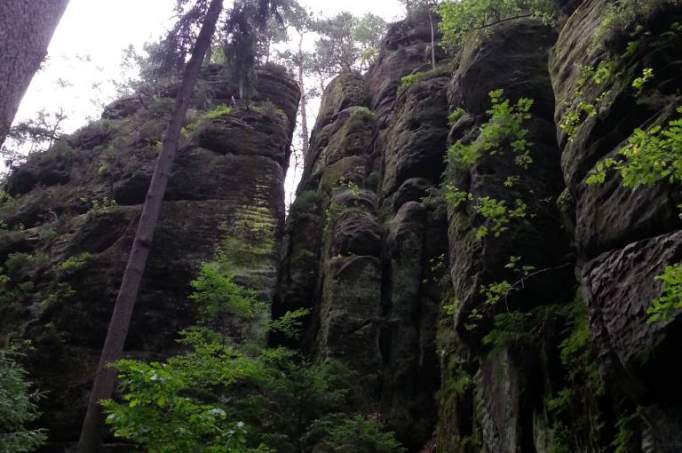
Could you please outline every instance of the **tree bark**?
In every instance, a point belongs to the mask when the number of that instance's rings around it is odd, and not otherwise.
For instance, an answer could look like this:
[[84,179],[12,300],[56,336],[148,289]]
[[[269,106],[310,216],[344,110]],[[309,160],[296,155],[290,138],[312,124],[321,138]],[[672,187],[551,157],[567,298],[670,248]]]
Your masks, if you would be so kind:
[[46,56],[49,43],[69,0],[0,0],[0,147],[10,128],[20,103],[35,73]]
[[433,18],[433,12],[429,8],[429,19],[431,38],[431,55],[432,69],[435,73],[436,69],[435,45],[435,30]]
[[309,136],[307,116],[307,95],[305,90],[304,77],[304,56],[302,47],[304,35],[301,32],[298,48],[298,82],[301,93],[300,103],[301,121],[301,130],[302,150],[303,158],[305,159],[308,153],[309,141]]
[[191,99],[192,93],[198,79],[202,63],[209,47],[215,30],[217,20],[222,9],[222,0],[212,0],[207,13],[189,62],[186,67],[171,119],[165,133],[161,151],[158,157],[150,185],[146,197],[137,229],[112,315],[89,400],[87,411],[81,430],[79,442],[77,448],[77,453],[95,453],[100,451],[101,439],[100,431],[103,420],[100,401],[111,398],[114,387],[116,371],[108,365],[121,358],[133,311],[161,208],[171,170],[177,150],[181,131]]

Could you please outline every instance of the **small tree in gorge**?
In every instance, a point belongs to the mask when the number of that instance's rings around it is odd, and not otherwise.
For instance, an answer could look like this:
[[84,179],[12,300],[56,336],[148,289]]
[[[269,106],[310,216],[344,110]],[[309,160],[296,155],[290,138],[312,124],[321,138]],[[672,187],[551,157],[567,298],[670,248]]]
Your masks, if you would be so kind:
[[102,422],[100,401],[110,398],[113,390],[116,371],[108,366],[121,357],[134,307],[143,274],[168,181],[169,176],[177,150],[181,131],[194,87],[198,79],[201,66],[211,41],[219,15],[222,9],[222,0],[212,0],[204,18],[203,24],[185,71],[172,116],[164,136],[162,149],[158,157],[127,264],[106,337],[90,397],[77,448],[78,453],[94,453],[100,450],[99,446],[101,442],[99,433]]
[[[170,37],[171,58],[166,58],[166,63],[177,68],[184,64],[184,56],[193,37],[197,22],[202,24],[191,51],[191,56],[184,70],[174,109],[163,139],[162,148],[158,157],[121,284],[98,366],[77,448],[77,453],[93,453],[99,450],[100,439],[99,432],[102,421],[100,402],[111,397],[116,373],[109,365],[121,357],[137,296],[146,264],[168,181],[179,143],[181,132],[194,88],[197,82],[200,70],[210,46],[223,5],[221,0],[197,0],[172,31],[171,36],[180,36],[180,44],[174,43]],[[277,9],[285,4],[287,0],[240,0],[234,6],[226,23],[242,26],[239,32],[246,33],[245,26],[265,27],[269,16],[277,13]],[[252,21],[235,19],[234,17],[248,13],[253,15]],[[182,9],[189,0],[178,0],[178,8]],[[251,63],[254,59],[245,58],[243,62]],[[255,35],[255,31],[249,31],[248,37]]]

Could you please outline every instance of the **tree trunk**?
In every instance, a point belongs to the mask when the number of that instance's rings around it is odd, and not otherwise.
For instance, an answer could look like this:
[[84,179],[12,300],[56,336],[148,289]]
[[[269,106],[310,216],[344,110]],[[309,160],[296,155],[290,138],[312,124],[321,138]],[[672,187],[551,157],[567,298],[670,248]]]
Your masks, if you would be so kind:
[[178,93],[173,113],[165,133],[161,151],[158,157],[144,205],[112,315],[89,400],[87,411],[82,427],[77,449],[77,453],[95,453],[100,451],[101,438],[100,431],[103,420],[99,401],[110,398],[113,391],[116,373],[109,365],[121,358],[139,288],[152,242],[154,232],[159,216],[169,177],[178,146],[180,134],[204,58],[211,43],[217,20],[222,9],[222,0],[212,0],[190,59],[183,76],[181,87]]
[[431,36],[431,56],[432,68],[435,73],[436,70],[435,46],[435,29],[433,19],[433,13],[429,8],[429,20]]
[[20,103],[35,73],[46,56],[49,43],[69,0],[0,0],[0,147],[9,130]]
[[304,82],[304,56],[302,47],[304,34],[301,34],[298,46],[298,81],[301,94],[300,102],[301,122],[301,130],[302,150],[303,158],[305,159],[308,153],[309,141],[309,135],[307,117],[307,97]]

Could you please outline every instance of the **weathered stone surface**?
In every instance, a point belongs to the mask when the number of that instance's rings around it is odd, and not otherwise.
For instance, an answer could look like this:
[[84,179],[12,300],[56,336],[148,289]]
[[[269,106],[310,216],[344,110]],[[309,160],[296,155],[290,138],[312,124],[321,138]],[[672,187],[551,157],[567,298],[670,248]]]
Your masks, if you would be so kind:
[[387,306],[388,323],[382,332],[384,361],[384,373],[382,393],[382,404],[386,409],[389,422],[408,445],[417,446],[430,436],[434,420],[434,401],[427,389],[435,388],[435,363],[430,353],[432,349],[432,317],[438,309],[430,299],[426,286],[437,286],[432,273],[425,264],[429,259],[425,236],[427,232],[427,209],[417,202],[409,202],[403,205],[388,225],[388,232],[385,245],[387,265],[383,298]]
[[253,109],[243,110],[217,119],[211,120],[197,131],[196,138],[198,146],[222,154],[242,154],[268,157],[278,162],[280,166],[285,167],[284,159],[289,156],[287,151],[288,145],[289,127],[288,120],[283,111],[267,106],[257,110]]
[[[392,108],[401,78],[417,70],[428,70],[430,62],[431,32],[427,17],[417,15],[391,25],[384,37],[376,63],[368,70],[367,81],[371,95],[371,106],[381,120],[380,125],[384,127],[385,122],[392,113]],[[442,60],[445,56],[441,48],[437,47],[437,61]]]
[[376,257],[362,256],[336,257],[327,260],[319,310],[320,327],[316,342],[320,355],[341,360],[358,372],[358,378],[362,383],[361,387],[367,396],[374,396],[378,390],[378,383],[381,366],[381,357],[379,351],[379,329],[381,322],[381,271],[380,262]]
[[489,107],[489,92],[503,88],[505,97],[513,100],[528,96],[534,100],[534,115],[551,120],[554,110],[552,89],[547,72],[547,61],[549,51],[556,38],[556,31],[536,20],[518,20],[496,27],[495,32],[483,38],[480,43],[470,45],[463,50],[461,60],[451,82],[449,90],[450,105],[462,107],[466,112],[481,114]]
[[[679,104],[680,64],[679,56],[682,49],[678,35],[670,31],[682,18],[682,6],[673,2],[653,2],[638,14],[623,17],[624,23],[609,25],[609,2],[597,0],[584,0],[563,27],[549,63],[557,104],[555,122],[560,125],[578,101],[594,105],[597,115],[580,118],[571,137],[560,129],[558,137],[562,150],[562,167],[567,186],[567,208],[575,226],[575,243],[581,262],[581,282],[589,303],[591,332],[599,355],[599,363],[613,387],[642,407],[649,423],[636,434],[643,438],[642,449],[669,452],[680,450],[680,408],[682,404],[678,383],[680,372],[674,358],[680,339],[679,320],[652,324],[646,322],[646,309],[662,289],[655,279],[665,266],[680,261],[679,231],[682,225],[677,208],[681,197],[680,188],[664,183],[648,188],[629,189],[624,187],[619,177],[611,173],[604,184],[588,186],[583,181],[599,160],[614,156],[637,128],[645,129],[655,124],[663,125],[675,116],[674,110]],[[656,76],[641,91],[633,88],[632,83],[649,66]],[[581,74],[581,67],[598,68],[606,69],[600,83]],[[599,31],[600,40],[594,37],[594,30]]]
[[[562,149],[562,167],[568,188],[576,202],[576,239],[580,252],[590,258],[611,248],[624,246],[629,242],[669,232],[682,227],[675,208],[680,198],[679,190],[663,184],[651,189],[632,191],[622,186],[612,174],[608,184],[586,187],[583,181],[598,160],[614,155],[636,128],[646,128],[653,124],[664,124],[672,118],[679,100],[674,88],[679,86],[681,41],[669,34],[670,26],[682,18],[682,7],[657,1],[637,23],[647,32],[633,41],[628,33],[637,26],[633,23],[617,26],[601,25],[609,20],[608,1],[588,0],[581,4],[563,28],[553,52],[550,65],[557,104],[554,120],[560,125],[579,100],[595,106],[597,114],[591,117],[582,117],[571,138],[559,127],[558,136]],[[640,93],[632,87],[632,82],[647,67],[654,68],[656,76],[651,86]],[[581,74],[581,68],[597,68],[601,65],[609,68],[602,83],[593,82]],[[633,52],[626,52],[628,41],[637,42]],[[594,29],[605,35],[600,42],[594,35]]]
[[[447,131],[447,105],[445,93],[448,77],[441,72],[420,82],[401,98],[401,108],[390,112],[400,77],[431,61],[426,45],[431,36],[422,19],[391,27],[378,61],[365,79],[348,73],[337,77],[325,91],[298,192],[299,196],[316,203],[296,201],[287,222],[286,251],[282,262],[275,306],[280,314],[288,308],[304,306],[313,309],[303,344],[318,357],[335,357],[357,372],[366,397],[364,404],[381,413],[411,451],[419,450],[431,436],[435,412],[434,394],[438,380],[434,325],[442,292],[446,243],[445,220],[418,203],[439,180]],[[407,42],[413,47],[405,53]],[[393,187],[387,189],[386,177]],[[400,194],[392,195],[402,185]],[[390,155],[384,152],[391,145]]]
[[394,211],[398,211],[399,208],[406,203],[412,201],[419,201],[428,195],[428,189],[433,186],[429,181],[424,178],[410,178],[402,183],[396,193],[393,200],[393,207]]
[[660,294],[661,284],[654,279],[660,273],[665,265],[682,261],[682,232],[677,232],[632,243],[624,248],[603,254],[584,265],[583,278],[590,309],[590,319],[595,345],[599,353],[600,362],[611,380],[621,386],[652,414],[656,414],[656,421],[651,424],[658,451],[675,451],[682,447],[682,421],[679,416],[682,405],[682,392],[679,388],[679,346],[682,336],[679,326],[682,313],[666,322],[647,323],[646,311],[651,301]]
[[369,101],[369,96],[367,84],[361,74],[353,73],[343,73],[336,78],[326,87],[316,121],[315,129],[318,129],[329,123],[336,114],[349,107],[355,106],[366,107]]
[[[355,371],[365,398],[357,408],[384,420],[411,452],[434,451],[440,453],[503,452],[610,451],[623,439],[632,438],[634,451],[678,452],[680,448],[682,401],[677,360],[682,314],[664,323],[646,323],[646,308],[662,291],[658,276],[664,266],[682,261],[682,226],[677,207],[682,200],[679,186],[663,185],[632,191],[610,176],[604,185],[588,186],[583,182],[598,160],[615,154],[634,130],[673,119],[682,87],[679,34],[672,31],[682,12],[675,2],[636,3],[643,12],[634,18],[641,26],[609,21],[607,0],[555,0],[562,13],[555,27],[529,18],[494,25],[450,55],[438,48],[436,71],[431,71],[428,18],[417,15],[389,27],[377,60],[366,75],[343,73],[326,88],[296,200],[283,229],[282,186],[298,97],[296,85],[273,68],[260,71],[254,101],[248,110],[232,104],[232,91],[218,66],[205,67],[199,91],[212,93],[193,102],[183,146],[168,189],[162,220],[128,348],[143,358],[171,353],[174,334],[193,316],[184,296],[191,276],[219,243],[225,244],[241,280],[273,300],[273,316],[298,308],[311,309],[300,346],[315,359],[336,358]],[[0,218],[17,231],[0,231],[0,264],[17,252],[34,254],[34,261],[15,272],[20,279],[35,281],[38,293],[66,282],[76,290],[75,296],[25,298],[11,307],[0,307],[0,328],[20,324],[39,347],[32,363],[39,381],[61,391],[48,408],[48,423],[66,438],[73,437],[122,267],[147,185],[177,82],[172,80],[161,87],[162,99],[125,98],[109,106],[100,120],[80,130],[48,154],[34,157],[10,177],[7,188],[17,199],[0,206]],[[489,92],[500,88],[511,102],[526,96],[535,102],[525,126],[533,160],[527,169],[516,164],[508,142],[470,166],[443,173],[448,144],[479,140],[480,126],[488,120]],[[521,199],[527,207],[527,217],[510,221],[500,236],[475,234],[488,220],[469,202],[448,206],[438,187],[456,188],[514,206]],[[571,138],[561,126],[568,112],[580,101],[596,104],[596,115],[581,117]],[[75,273],[59,274],[57,264],[84,251],[92,253],[88,266]],[[509,296],[490,304],[482,290],[503,280],[516,286]],[[231,115],[206,118],[205,106],[232,105]],[[639,93],[631,85],[647,66],[655,75]],[[585,67],[600,67],[604,83],[585,82]],[[509,269],[510,257],[517,257],[532,270]],[[448,126],[448,113],[464,109],[456,123]],[[402,77],[417,74],[414,84],[400,87]],[[292,344],[273,334],[270,342]],[[585,300],[575,296],[578,284]]]
[[399,97],[394,107],[393,119],[385,133],[383,156],[383,170],[382,193],[387,195],[396,191],[401,183],[409,178],[420,177],[437,182],[444,168],[443,161],[443,153],[446,147],[448,106],[445,93],[449,76],[442,74],[436,74],[416,82]]
[[332,256],[362,255],[379,256],[381,251],[381,230],[375,219],[371,214],[358,210],[346,210],[339,217],[336,223],[332,239],[332,247],[331,252]]
[[483,360],[476,378],[476,388],[475,395],[477,416],[480,421],[485,452],[517,453],[534,451],[533,438],[533,425],[532,421],[535,389],[534,372],[537,367],[534,356],[527,351],[508,349],[492,352]]
[[309,157],[314,163],[312,167],[313,176],[321,173],[333,164],[345,158],[356,156],[367,156],[370,152],[374,134],[374,116],[366,107],[353,106],[341,111],[333,118],[333,122],[324,128],[325,138],[323,142],[313,142],[315,146],[311,147]]
[[[464,48],[448,88],[449,110],[463,109],[464,113],[451,128],[447,141],[468,143],[479,140],[479,126],[488,120],[491,90],[503,89],[505,98],[513,102],[523,97],[534,100],[530,118],[524,122],[533,161],[527,168],[517,165],[508,143],[500,143],[497,152],[482,155],[470,168],[451,168],[445,178],[448,183],[471,194],[475,200],[488,197],[514,207],[521,199],[526,206],[526,217],[510,221],[498,235],[491,231],[481,238],[475,231],[488,220],[472,207],[471,201],[449,208],[449,270],[453,293],[447,300],[450,312],[442,312],[439,332],[443,372],[439,398],[438,443],[447,451],[534,452],[533,411],[542,399],[542,388],[537,387],[539,350],[511,339],[491,352],[480,340],[486,335],[504,335],[493,320],[500,313],[527,313],[539,306],[562,303],[569,297],[572,285],[573,259],[569,253],[569,236],[561,227],[560,216],[554,202],[562,190],[559,154],[554,135],[552,89],[546,65],[549,52],[556,35],[552,29],[535,20],[520,20],[497,26],[493,32]],[[505,281],[516,287],[492,305],[484,293],[486,287]],[[534,271],[523,277],[508,267],[510,257],[519,257],[523,264],[533,266]],[[540,328],[529,325],[523,329]]]

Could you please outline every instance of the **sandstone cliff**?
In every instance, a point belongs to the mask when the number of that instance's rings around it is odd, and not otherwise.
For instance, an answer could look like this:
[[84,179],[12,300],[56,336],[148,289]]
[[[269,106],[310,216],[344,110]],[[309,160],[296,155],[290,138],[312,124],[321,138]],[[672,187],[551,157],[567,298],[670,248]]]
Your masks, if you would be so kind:
[[[556,26],[530,18],[501,24],[449,54],[440,53],[437,71],[429,68],[429,29],[418,17],[391,26],[377,61],[366,76],[348,74],[338,77],[325,92],[295,204],[288,219],[274,314],[305,306],[313,310],[303,347],[318,357],[337,357],[362,373],[368,411],[381,413],[410,449],[433,448],[438,452],[679,451],[682,446],[682,413],[676,352],[680,341],[679,317],[663,323],[647,324],[645,309],[661,290],[655,278],[666,264],[679,262],[679,188],[666,185],[634,191],[623,187],[614,174],[602,185],[588,186],[584,180],[597,161],[614,153],[636,129],[669,121],[680,102],[680,7],[658,1],[614,26],[610,1],[560,2],[564,15]],[[445,164],[449,144],[481,141],[480,128],[489,120],[490,91],[501,89],[512,104],[523,97],[534,102],[524,123],[533,161],[520,166],[511,146],[486,155],[465,169]],[[481,235],[479,228],[490,224],[474,201],[486,199],[524,207],[524,214],[503,225],[504,234]],[[650,67],[657,74],[644,91],[633,89],[632,81]],[[453,205],[442,198],[443,186],[468,194],[468,201]],[[567,120],[579,101],[595,106],[594,114]],[[487,291],[502,281],[513,287],[493,304]],[[609,67],[602,81],[594,72]],[[408,74],[416,75],[408,84],[400,81]]]
[[[325,90],[295,202],[284,222],[283,187],[298,94],[295,84],[276,72],[261,71],[253,107],[216,114],[214,107],[228,102],[231,92],[217,67],[207,67],[170,185],[128,346],[131,355],[150,358],[172,352],[175,333],[191,321],[191,308],[186,302],[187,287],[201,261],[211,258],[218,246],[228,244],[241,281],[271,300],[273,317],[298,308],[311,309],[299,347],[315,358],[336,358],[358,372],[363,412],[385,420],[411,452],[682,452],[682,372],[678,363],[682,314],[663,322],[647,323],[646,309],[662,288],[655,278],[665,266],[682,261],[680,187],[667,184],[636,190],[625,188],[614,173],[603,184],[589,185],[584,181],[602,158],[615,155],[636,129],[668,122],[680,105],[682,85],[682,8],[678,2],[656,1],[615,21],[610,0],[558,0],[563,15],[555,25],[529,18],[505,22],[451,50],[437,50],[437,70],[431,70],[429,22],[416,17],[391,25],[377,60],[366,75],[348,73],[338,76]],[[0,334],[19,326],[36,347],[30,363],[41,387],[53,392],[45,417],[56,441],[74,439],[131,237],[173,92],[171,83],[152,99],[133,97],[111,104],[102,117],[44,155],[35,156],[10,176],[7,187],[14,199],[1,205],[0,216],[11,230],[0,233],[0,259],[10,277],[13,303],[0,306]],[[523,121],[523,144],[509,142],[463,167],[447,157],[449,146],[482,143],[494,91],[501,89],[510,106],[532,100]],[[507,208],[496,225],[481,205],[484,200]],[[632,82],[650,67],[654,75],[639,89]],[[529,154],[519,161],[519,151],[527,146]],[[290,341],[273,335],[272,343]]]
[[[50,429],[52,442],[77,440],[89,390],[138,218],[177,85],[165,82],[154,96],[142,95],[121,99],[106,108],[101,119],[81,129],[44,154],[34,155],[8,178],[7,189],[13,199],[3,204],[0,215],[10,230],[0,233],[0,259],[11,279],[3,288],[7,295],[0,309],[0,333],[19,330],[36,348],[29,358],[31,373],[40,389],[46,391],[43,425]],[[239,280],[269,299],[274,291],[285,210],[284,185],[299,94],[297,85],[281,71],[259,71],[254,99],[249,105],[229,108],[234,91],[220,66],[209,66],[202,74],[166,197],[126,347],[129,356],[160,357],[174,350],[178,331],[192,323],[193,309],[187,299],[190,281],[196,277],[201,262],[212,259],[219,246],[227,253]]]

